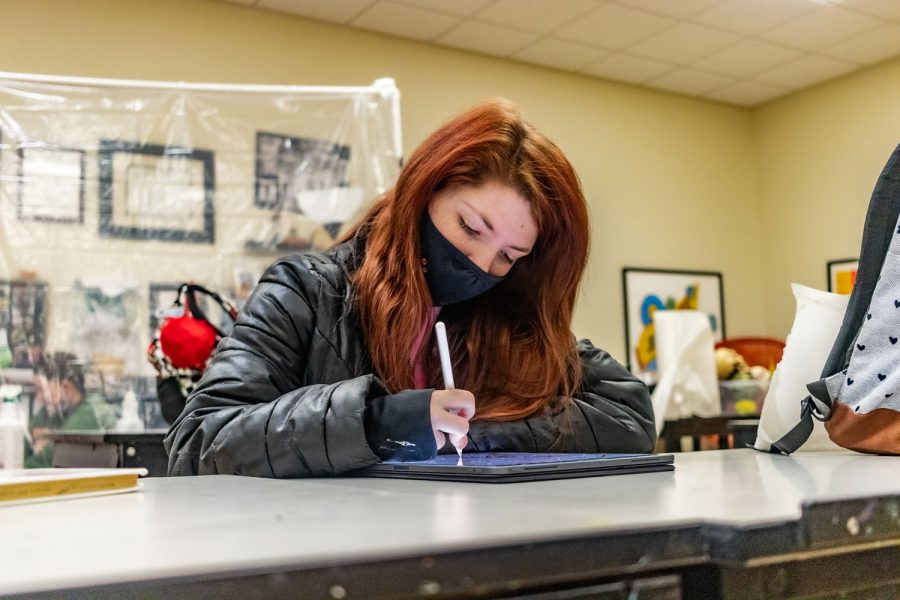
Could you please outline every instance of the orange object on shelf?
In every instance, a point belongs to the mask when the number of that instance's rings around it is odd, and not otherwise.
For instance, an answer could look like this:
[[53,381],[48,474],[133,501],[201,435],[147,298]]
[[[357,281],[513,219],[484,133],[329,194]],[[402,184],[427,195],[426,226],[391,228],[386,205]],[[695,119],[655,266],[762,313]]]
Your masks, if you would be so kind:
[[762,337],[737,337],[723,340],[715,344],[716,348],[724,347],[733,349],[741,355],[750,366],[760,365],[772,371],[781,359],[784,351],[785,342],[776,338]]

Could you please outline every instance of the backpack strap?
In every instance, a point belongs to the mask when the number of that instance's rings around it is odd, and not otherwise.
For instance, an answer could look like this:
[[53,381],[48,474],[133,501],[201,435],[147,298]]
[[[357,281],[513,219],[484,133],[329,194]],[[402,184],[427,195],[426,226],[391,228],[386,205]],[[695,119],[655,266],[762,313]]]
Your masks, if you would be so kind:
[[776,454],[791,454],[802,446],[811,435],[814,427],[813,419],[823,422],[830,419],[832,410],[832,401],[823,379],[821,379],[807,385],[810,394],[801,401],[801,413],[799,422],[789,431],[771,445],[769,452]]

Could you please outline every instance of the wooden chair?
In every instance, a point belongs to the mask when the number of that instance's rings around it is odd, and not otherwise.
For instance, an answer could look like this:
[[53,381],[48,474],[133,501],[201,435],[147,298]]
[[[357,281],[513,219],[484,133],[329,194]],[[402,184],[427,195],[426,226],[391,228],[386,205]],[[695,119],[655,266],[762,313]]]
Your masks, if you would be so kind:
[[725,415],[713,417],[691,417],[675,420],[666,420],[657,445],[657,452],[682,452],[682,437],[691,437],[693,450],[700,450],[702,445],[701,437],[712,436],[719,449],[743,448],[755,441],[759,419],[759,414],[745,416]]

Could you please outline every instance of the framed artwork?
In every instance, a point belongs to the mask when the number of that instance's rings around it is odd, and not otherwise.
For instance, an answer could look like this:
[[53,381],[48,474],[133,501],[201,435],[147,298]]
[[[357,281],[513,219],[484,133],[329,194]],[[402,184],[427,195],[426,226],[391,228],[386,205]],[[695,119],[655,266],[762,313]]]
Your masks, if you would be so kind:
[[262,208],[300,213],[305,213],[301,196],[305,192],[344,188],[349,185],[348,174],[351,147],[322,140],[298,137],[259,131],[256,136],[255,205]]
[[84,223],[84,204],[85,150],[65,148],[42,143],[31,145],[20,145],[17,151],[18,158],[17,191],[17,215],[20,220],[30,220],[65,223]]
[[46,338],[48,299],[48,285],[43,282],[16,280],[2,280],[0,284],[0,329],[4,330],[7,337],[6,342],[13,356],[13,366],[17,368],[29,368],[33,366],[33,358],[43,350]]
[[856,280],[858,267],[858,259],[841,259],[827,262],[828,291],[840,294],[850,294],[854,286]]
[[698,310],[708,315],[715,340],[719,341],[725,338],[725,321],[722,274],[718,272],[631,268],[624,268],[622,272],[624,300],[627,361],[629,370],[646,382],[655,382],[657,370],[653,320],[653,314],[656,310],[683,309]]
[[214,156],[212,151],[112,140],[101,140],[99,154],[99,230],[101,236],[172,242],[215,243],[214,177]]

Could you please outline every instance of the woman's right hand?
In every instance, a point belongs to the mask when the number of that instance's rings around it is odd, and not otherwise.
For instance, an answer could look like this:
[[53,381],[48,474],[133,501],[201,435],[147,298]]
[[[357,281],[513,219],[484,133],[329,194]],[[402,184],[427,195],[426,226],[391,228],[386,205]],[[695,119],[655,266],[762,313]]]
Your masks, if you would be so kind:
[[449,436],[451,442],[456,448],[463,449],[467,443],[467,436],[469,429],[469,420],[475,415],[475,400],[473,394],[465,390],[455,389],[448,390],[433,390],[430,407],[431,423],[438,451],[446,444],[446,436]]

